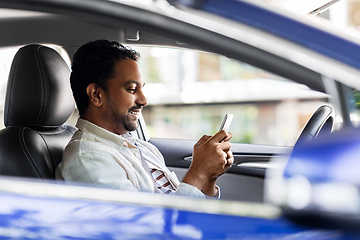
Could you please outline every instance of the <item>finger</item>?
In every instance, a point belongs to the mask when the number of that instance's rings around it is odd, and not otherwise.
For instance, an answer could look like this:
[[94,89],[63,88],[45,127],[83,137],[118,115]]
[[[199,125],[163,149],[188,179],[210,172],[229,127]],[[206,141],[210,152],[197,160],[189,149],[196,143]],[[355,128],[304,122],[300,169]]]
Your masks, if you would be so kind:
[[231,132],[227,132],[227,134],[226,139],[225,137],[222,141],[226,142],[227,141],[228,141],[232,138],[233,134]]
[[211,141],[219,142],[226,138],[228,134],[227,133],[225,130],[222,130],[218,132],[213,136],[212,135],[211,139],[208,140]]
[[225,172],[232,167],[232,164],[227,164],[224,169],[224,173]]
[[227,160],[227,164],[225,166],[225,170],[230,169],[228,168],[232,167],[234,160],[234,158],[232,157],[228,159]]
[[198,141],[198,142],[194,145],[199,146],[205,142],[210,138],[212,137],[208,135],[203,135]]
[[233,157],[233,154],[231,150],[230,150],[226,152],[227,154],[227,159]]
[[222,151],[223,161],[224,159],[224,164],[227,164],[227,160],[228,156],[226,152]]
[[230,151],[228,152],[227,153],[227,160],[228,164],[232,165],[234,161],[234,159],[233,155],[231,151]]
[[231,147],[231,143],[229,142],[220,142],[222,143],[218,143],[220,144],[218,145],[221,150],[225,152],[226,152],[230,151]]

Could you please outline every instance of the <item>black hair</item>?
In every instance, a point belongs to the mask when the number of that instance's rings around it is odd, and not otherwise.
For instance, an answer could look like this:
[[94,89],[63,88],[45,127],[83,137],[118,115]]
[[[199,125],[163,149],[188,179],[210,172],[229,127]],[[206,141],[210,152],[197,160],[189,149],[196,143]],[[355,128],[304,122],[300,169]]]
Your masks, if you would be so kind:
[[86,92],[87,86],[92,83],[96,83],[100,87],[105,90],[107,90],[107,81],[113,77],[114,73],[114,67],[117,62],[130,59],[136,61],[141,57],[139,53],[129,47],[125,47],[116,41],[111,42],[107,40],[98,40],[87,43],[80,47],[74,55],[72,63],[72,72],[70,78],[71,87],[73,92],[73,95],[79,111],[80,116],[85,113],[89,105],[89,98]]

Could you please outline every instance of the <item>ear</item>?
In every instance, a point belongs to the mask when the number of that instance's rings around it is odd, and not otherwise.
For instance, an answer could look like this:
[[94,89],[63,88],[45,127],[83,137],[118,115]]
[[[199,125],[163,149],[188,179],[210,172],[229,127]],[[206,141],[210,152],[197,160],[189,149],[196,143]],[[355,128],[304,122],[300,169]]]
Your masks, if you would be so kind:
[[101,107],[103,103],[102,100],[102,93],[101,89],[97,84],[93,83],[92,83],[87,86],[86,91],[91,103],[95,106],[97,107]]

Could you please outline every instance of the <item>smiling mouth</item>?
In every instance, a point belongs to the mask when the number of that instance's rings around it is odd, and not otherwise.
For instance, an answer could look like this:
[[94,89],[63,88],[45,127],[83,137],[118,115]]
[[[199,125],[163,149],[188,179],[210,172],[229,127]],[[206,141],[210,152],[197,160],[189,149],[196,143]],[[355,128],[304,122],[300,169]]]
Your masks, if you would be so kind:
[[133,111],[129,110],[129,114],[133,116],[138,117],[139,116],[141,111]]

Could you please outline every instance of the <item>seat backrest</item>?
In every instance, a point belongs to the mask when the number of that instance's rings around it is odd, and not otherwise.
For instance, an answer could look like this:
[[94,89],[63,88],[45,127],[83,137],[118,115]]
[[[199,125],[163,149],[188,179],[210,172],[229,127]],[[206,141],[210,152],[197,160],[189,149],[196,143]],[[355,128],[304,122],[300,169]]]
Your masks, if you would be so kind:
[[41,178],[54,178],[55,169],[61,160],[63,151],[75,131],[75,128],[64,124],[71,115],[75,106],[70,86],[69,78],[70,72],[69,68],[61,56],[53,49],[40,45],[29,45],[19,49],[13,60],[9,76],[5,102],[4,119],[5,129],[0,130],[0,175]]

